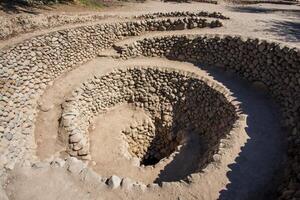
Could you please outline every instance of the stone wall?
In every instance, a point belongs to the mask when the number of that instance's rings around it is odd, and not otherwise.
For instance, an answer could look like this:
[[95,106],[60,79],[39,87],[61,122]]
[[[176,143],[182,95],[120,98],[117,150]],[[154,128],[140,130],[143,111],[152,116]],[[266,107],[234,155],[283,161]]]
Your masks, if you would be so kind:
[[[145,110],[151,118],[151,122],[146,123],[147,130],[145,131],[145,126],[133,126],[131,130],[124,131],[125,138],[129,145],[129,151],[132,155],[141,159],[141,164],[148,160],[154,161],[158,161],[172,153],[180,143],[184,136],[184,131],[187,135],[192,133],[201,135],[204,145],[205,153],[201,152],[197,152],[199,155],[203,153],[202,159],[199,160],[199,166],[203,166],[212,160],[214,154],[218,153],[218,146],[220,139],[225,137],[231,130],[238,117],[238,106],[231,104],[230,99],[229,91],[216,83],[210,80],[199,77],[192,73],[178,72],[173,69],[145,68],[130,68],[126,70],[121,69],[103,76],[97,77],[82,84],[65,103],[63,106],[62,119],[62,134],[66,134],[66,141],[67,147],[71,156],[76,156],[83,159],[90,159],[89,152],[89,148],[88,129],[94,117],[110,108],[122,103],[130,103]],[[150,132],[148,129],[150,124]]]
[[300,192],[300,162],[299,158],[300,154],[300,79],[300,53],[299,49],[286,47],[279,44],[256,39],[246,39],[236,36],[227,36],[209,35],[207,36],[196,36],[192,37],[184,36],[170,36],[158,38],[152,38],[139,41],[120,52],[123,58],[139,56],[164,56],[170,59],[194,62],[221,67],[234,72],[243,78],[251,82],[264,85],[279,104],[283,118],[282,125],[287,129],[288,155],[289,160],[288,167],[284,170],[285,178],[280,189],[282,199],[291,199],[295,197],[299,198]]
[[229,17],[224,16],[222,13],[218,12],[214,12],[200,11],[196,12],[182,11],[176,11],[172,12],[159,12],[146,14],[135,16],[135,18],[144,19],[154,19],[160,17],[205,17],[214,18],[225,19],[229,19]]
[[[0,51],[0,76],[1,80],[0,87],[1,92],[0,107],[0,121],[1,147],[0,166],[1,174],[7,169],[12,169],[16,162],[20,162],[24,164],[33,159],[35,144],[33,131],[36,112],[37,100],[44,90],[55,78],[82,63],[95,57],[99,51],[109,47],[115,42],[126,36],[138,35],[152,27],[158,28],[163,22],[167,24],[168,20],[142,20],[142,21],[111,24],[102,24],[91,26],[87,26],[55,32],[33,38],[6,50]],[[283,47],[275,43],[253,39],[244,39],[237,37],[211,35],[213,36],[199,36],[192,38],[183,36],[148,39],[138,42],[133,48],[136,53],[128,49],[122,53],[123,57],[134,56],[140,54],[146,56],[165,56],[171,59],[184,60],[219,66],[235,72],[249,81],[258,81],[267,86],[270,92],[277,101],[281,107],[284,118],[283,124],[288,128],[287,134],[289,163],[285,170],[285,177],[279,190],[280,199],[290,199],[299,197],[300,172],[299,157],[300,153],[299,94],[299,77],[300,56],[299,49],[293,49],[289,47]]]
[[36,15],[28,14],[15,14],[12,16],[1,16],[0,23],[0,40],[4,40],[17,35],[43,29],[58,27],[60,26],[88,22],[93,22],[98,21],[105,18],[107,16],[96,14],[82,15],[78,15],[56,14],[40,14]]
[[[37,100],[47,85],[51,84],[54,79],[63,73],[93,58],[102,50],[106,48],[111,47],[113,43],[127,36],[135,36],[147,31],[169,30],[213,26],[218,22],[214,21],[210,22],[197,18],[183,18],[185,19],[163,20],[147,20],[110,24],[100,24],[91,26],[87,26],[55,32],[33,38],[6,50],[0,52],[0,76],[1,80],[0,85],[1,95],[0,104],[1,110],[0,117],[1,151],[0,164],[2,171],[13,168],[15,163],[21,161],[31,160],[36,145],[33,137],[34,123],[36,112]],[[26,152],[32,152],[27,154]]]
[[[65,25],[73,25],[81,23],[85,23],[90,22],[90,23],[99,21],[108,18],[122,18],[122,17],[110,15],[96,14],[73,15],[65,14],[39,14],[33,16],[29,14],[18,14],[11,16],[2,16],[0,19],[0,40],[4,40],[18,35],[39,30],[52,28],[59,27]],[[158,17],[206,17],[224,19],[230,19],[218,12],[211,12],[199,11],[197,12],[179,12],[157,13],[149,14],[132,17],[125,17],[128,19],[136,18],[137,19],[155,19]]]

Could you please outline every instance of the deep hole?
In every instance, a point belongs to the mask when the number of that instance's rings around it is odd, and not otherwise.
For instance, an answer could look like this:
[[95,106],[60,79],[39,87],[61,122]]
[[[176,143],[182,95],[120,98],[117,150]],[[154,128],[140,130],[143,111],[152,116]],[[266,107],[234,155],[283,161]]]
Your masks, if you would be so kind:
[[141,162],[141,166],[142,165],[148,166],[157,164],[160,160],[160,159],[153,157],[149,157],[147,158],[143,158]]
[[[92,96],[92,101],[89,99],[82,104],[82,108],[90,105],[86,102],[93,102],[91,112],[105,108],[111,108],[118,104],[127,103],[134,107],[141,109],[145,112],[145,116],[130,122],[122,131],[122,136],[125,141],[125,157],[132,159],[134,166],[136,166],[136,162],[144,166],[150,166],[158,164],[162,164],[156,167],[163,167],[156,182],[160,182],[164,181],[168,182],[182,180],[190,174],[198,172],[209,163],[219,158],[217,152],[221,138],[228,134],[237,118],[236,108],[227,100],[226,95],[222,93],[223,89],[219,86],[208,80],[203,80],[195,74],[188,74],[177,72],[172,69],[166,69],[162,70],[155,68],[132,68],[125,71],[119,70],[105,76],[94,78],[97,80],[89,82],[81,95],[84,100],[88,96]],[[103,90],[103,86],[114,89]],[[74,152],[78,154],[82,152]]]
[[171,155],[175,151],[181,140],[181,135],[175,130],[174,123],[171,123],[171,114],[167,117],[166,113],[165,115],[155,119],[153,124],[152,121],[135,122],[135,125],[130,125],[130,128],[123,132],[127,137],[127,141],[134,140],[138,144],[138,148],[136,145],[129,145],[129,150],[132,156],[140,159],[140,165],[148,166],[157,164],[161,160]]

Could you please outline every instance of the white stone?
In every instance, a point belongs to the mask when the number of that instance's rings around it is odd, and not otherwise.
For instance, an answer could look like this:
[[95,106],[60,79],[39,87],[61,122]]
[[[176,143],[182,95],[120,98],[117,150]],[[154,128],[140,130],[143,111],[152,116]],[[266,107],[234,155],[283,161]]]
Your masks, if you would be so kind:
[[121,183],[121,187],[126,190],[128,190],[132,189],[134,182],[134,181],[129,178],[125,177],[127,178],[123,178]]
[[119,187],[121,182],[121,180],[118,176],[114,175],[110,177],[108,181],[108,186],[113,189],[115,189]]

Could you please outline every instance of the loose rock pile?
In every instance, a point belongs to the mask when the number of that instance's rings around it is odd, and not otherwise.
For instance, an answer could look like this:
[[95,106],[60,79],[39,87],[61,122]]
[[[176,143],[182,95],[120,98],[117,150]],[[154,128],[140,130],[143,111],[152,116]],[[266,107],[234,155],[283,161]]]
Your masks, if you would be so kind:
[[150,122],[145,121],[141,124],[131,125],[129,129],[123,131],[126,139],[129,145],[129,152],[134,156],[140,158],[142,164],[155,164],[161,159],[171,154],[176,148],[185,135],[184,133],[196,133],[202,136],[206,146],[203,155],[203,160],[199,161],[199,166],[203,166],[212,160],[213,155],[218,153],[218,146],[220,139],[230,132],[235,122],[238,118],[237,113],[238,107],[230,103],[229,98],[229,92],[222,87],[201,77],[197,77],[193,74],[188,74],[184,72],[176,72],[170,69],[162,70],[155,68],[130,68],[126,70],[118,70],[107,75],[95,78],[86,82],[79,88],[74,91],[72,97],[68,99],[63,106],[62,121],[62,126],[63,130],[61,134],[65,134],[70,155],[79,157],[83,159],[89,159],[88,128],[94,117],[108,109],[116,105],[123,103],[130,103],[145,110],[151,118]]

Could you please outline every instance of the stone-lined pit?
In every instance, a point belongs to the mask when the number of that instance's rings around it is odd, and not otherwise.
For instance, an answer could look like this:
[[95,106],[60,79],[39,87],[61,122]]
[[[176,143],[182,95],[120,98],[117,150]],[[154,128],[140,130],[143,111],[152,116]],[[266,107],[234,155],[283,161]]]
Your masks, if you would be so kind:
[[[0,88],[3,96],[1,104],[2,111],[0,115],[0,133],[5,139],[0,147],[2,155],[1,169],[4,169],[0,173],[5,172],[5,169],[12,169],[17,162],[25,162],[25,160],[32,160],[36,146],[34,138],[34,121],[37,114],[37,103],[38,99],[48,85],[51,85],[53,81],[60,75],[93,58],[104,49],[109,48],[116,42],[128,36],[136,36],[141,34],[146,31],[157,31],[174,30],[209,27],[218,27],[222,25],[220,21],[214,20],[209,22],[205,19],[188,17],[183,19],[142,20],[133,22],[125,22],[101,24],[79,27],[72,29],[63,30],[35,37],[0,52],[0,78],[1,76]],[[15,149],[13,152],[8,149]]]
[[128,151],[131,156],[139,158],[141,165],[154,165],[164,158],[168,157],[177,149],[178,145],[184,144],[186,138],[193,134],[199,135],[203,145],[203,152],[196,152],[199,156],[197,171],[213,160],[213,156],[218,154],[218,150],[220,139],[225,137],[231,130],[238,117],[237,111],[238,107],[230,102],[230,93],[224,88],[216,83],[192,73],[176,71],[169,69],[147,68],[130,68],[126,69],[120,69],[103,76],[96,77],[82,84],[64,104],[61,123],[62,129],[61,134],[64,135],[69,154],[84,159],[90,159],[88,129],[94,117],[119,104],[128,103],[143,109],[149,115],[150,120],[137,123],[128,124],[128,128],[122,131],[124,138],[128,144]]
[[[37,100],[47,86],[51,84],[53,80],[65,72],[95,57],[101,50],[111,47],[113,43],[121,39],[125,36],[133,36],[140,35],[143,31],[158,30],[166,30],[164,23],[168,24],[168,20],[144,20],[144,21],[86,26],[55,32],[27,40],[6,50],[0,51],[0,75],[2,80],[0,85],[2,94],[0,119],[1,147],[1,169],[0,174],[4,174],[18,162],[25,164],[34,159],[34,153],[36,146],[34,139],[34,123],[37,112]],[[300,128],[299,119],[299,76],[299,70],[300,56],[299,49],[280,45],[276,43],[254,39],[244,39],[234,36],[221,36],[211,35],[191,38],[180,36],[150,39],[139,42],[122,52],[122,56],[129,57],[140,55],[149,56],[165,56],[171,59],[215,65],[235,72],[244,78],[252,82],[258,82],[267,87],[272,95],[279,103],[284,119],[283,124],[287,127],[288,155],[288,164],[284,170],[284,177],[278,190],[278,199],[291,199],[299,197],[300,180],[299,153],[299,132]],[[194,27],[194,23],[185,22],[181,19],[168,26],[174,29]],[[88,151],[80,146],[88,146],[88,140],[85,145],[80,139],[77,146],[73,144],[72,148],[77,148],[83,158],[88,155]],[[97,110],[87,109],[84,113],[91,113],[96,114]],[[90,116],[83,116],[80,120],[87,120]],[[65,113],[64,117],[70,117],[74,115]],[[201,23],[197,27],[202,27],[202,20],[197,20]],[[72,137],[75,141],[82,138]],[[85,123],[78,125],[85,128]],[[177,22],[182,25],[177,26]],[[81,130],[72,130],[76,132]]]
[[[122,131],[125,137],[124,137],[128,144],[128,150],[132,157],[133,156],[139,158],[141,165],[153,165],[157,163],[162,158],[167,156],[174,151],[176,146],[177,146],[179,141],[179,137],[175,141],[164,147],[158,143],[158,139],[155,140],[155,132],[156,130],[154,125],[151,121],[143,120],[145,121],[130,124],[128,128]],[[164,141],[164,140],[168,141],[168,138],[162,138],[168,135],[159,135],[161,140]]]
[[191,36],[171,36],[148,38],[142,39],[132,44],[126,45],[121,53],[121,57],[125,59],[129,57],[145,56],[149,57],[162,56],[172,60],[177,60],[216,66],[237,74],[244,79],[267,90],[278,103],[283,119],[281,125],[287,129],[288,155],[288,161],[285,170],[281,170],[283,175],[277,175],[283,177],[278,187],[279,193],[279,199],[289,199],[296,198],[300,191],[300,181],[299,177],[300,173],[299,156],[299,130],[300,126],[299,122],[300,104],[299,99],[300,84],[299,80],[300,74],[300,53],[299,49],[285,46],[281,44],[257,39],[245,38],[238,36],[211,35]]

